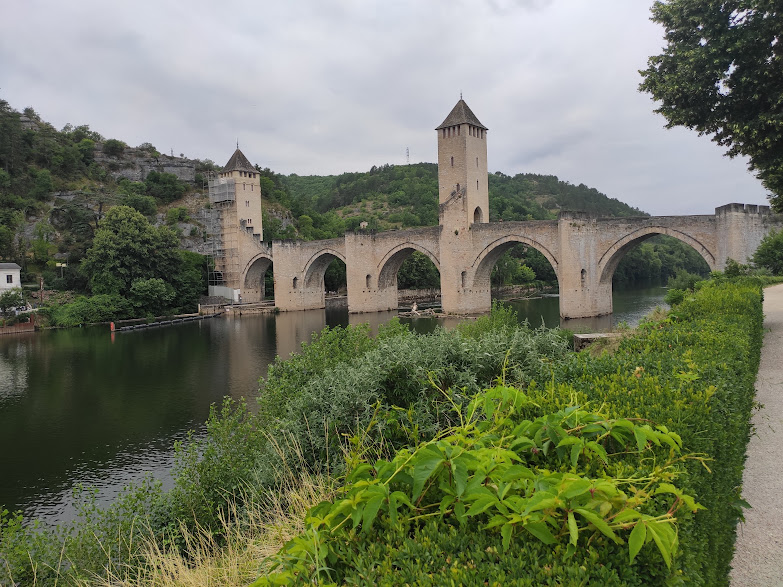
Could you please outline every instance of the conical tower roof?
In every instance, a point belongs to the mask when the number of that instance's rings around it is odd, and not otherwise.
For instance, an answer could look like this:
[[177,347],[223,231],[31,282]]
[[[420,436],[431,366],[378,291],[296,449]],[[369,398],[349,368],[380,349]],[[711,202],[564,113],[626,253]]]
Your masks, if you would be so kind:
[[222,170],[224,172],[241,171],[256,172],[256,170],[243,153],[242,153],[238,147]]
[[465,101],[461,98],[440,126],[439,126],[434,130],[455,126],[462,124],[469,124],[485,130],[489,130],[485,126],[484,127],[468,106]]

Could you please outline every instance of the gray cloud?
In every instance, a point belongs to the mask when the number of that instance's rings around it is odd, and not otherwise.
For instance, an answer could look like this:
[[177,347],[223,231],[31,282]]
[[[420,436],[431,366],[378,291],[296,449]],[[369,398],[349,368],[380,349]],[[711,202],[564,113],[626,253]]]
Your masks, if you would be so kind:
[[35,33],[26,27],[7,28],[0,39],[0,95],[18,109],[31,105],[56,126],[86,123],[102,134],[136,144],[149,141],[162,150],[225,162],[237,138],[249,159],[283,173],[338,173],[384,163],[404,164],[406,146],[413,161],[436,161],[435,127],[443,120],[461,93],[489,130],[490,169],[512,174],[523,172],[551,173],[574,183],[585,183],[651,213],[706,213],[727,201],[765,202],[764,191],[739,160],[727,160],[717,146],[684,130],[666,131],[647,96],[638,93],[639,71],[662,44],[662,31],[649,22],[648,8],[638,3],[568,0],[403,1],[313,0],[271,3],[195,0],[187,5],[149,0],[120,4],[83,0],[76,5],[47,0],[33,0],[4,7],[7,22],[36,20]]

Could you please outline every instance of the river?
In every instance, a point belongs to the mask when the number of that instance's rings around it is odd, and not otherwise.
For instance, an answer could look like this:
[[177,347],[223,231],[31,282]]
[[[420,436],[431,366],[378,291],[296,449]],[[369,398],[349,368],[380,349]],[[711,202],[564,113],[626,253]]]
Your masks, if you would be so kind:
[[[225,394],[233,398],[252,397],[258,391],[258,382],[276,355],[287,356],[323,327],[368,321],[374,329],[396,313],[350,315],[343,309],[247,316],[231,319],[222,317],[159,328],[110,334],[105,326],[0,336],[0,509],[22,510],[29,519],[38,518],[50,522],[68,521],[74,514],[72,492],[79,484],[98,488],[101,503],[107,503],[128,483],[150,474],[170,484],[168,473],[173,463],[173,443],[186,438],[189,430],[202,430],[211,404],[220,403]],[[613,299],[615,313],[610,317],[563,323],[564,327],[580,332],[607,329],[619,321],[634,325],[658,305],[663,305],[664,288],[647,286],[615,291]],[[532,325],[559,326],[558,297],[509,302]],[[431,332],[438,323],[432,319],[417,319],[408,321],[416,332]]]

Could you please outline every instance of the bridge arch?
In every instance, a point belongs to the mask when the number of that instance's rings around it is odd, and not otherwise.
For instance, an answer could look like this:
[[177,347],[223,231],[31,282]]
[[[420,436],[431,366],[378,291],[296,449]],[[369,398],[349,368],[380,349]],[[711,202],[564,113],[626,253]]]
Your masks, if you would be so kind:
[[[545,256],[551,265],[558,279],[559,275],[558,262],[556,258],[548,248],[539,242],[531,238],[520,235],[511,234],[500,238],[488,244],[476,257],[472,265],[474,269],[473,282],[473,289],[489,289],[492,270],[496,263],[504,253],[517,244],[525,244],[535,249]],[[463,275],[463,288],[467,285]]]
[[661,234],[672,237],[690,246],[699,253],[711,270],[717,269],[715,257],[705,245],[698,240],[684,232],[666,227],[660,226],[648,226],[636,230],[626,235],[611,245],[603,254],[597,265],[597,270],[600,284],[610,284],[616,269],[625,254],[632,248],[651,237]]
[[265,294],[265,274],[273,262],[271,255],[262,253],[256,255],[248,261],[243,270],[241,279],[243,296],[243,301],[250,302],[263,301]]
[[440,271],[440,264],[438,259],[429,249],[413,242],[407,241],[392,248],[384,257],[379,264],[378,281],[378,289],[384,289],[397,286],[397,274],[404,261],[415,251],[422,253],[430,259],[438,271]]
[[323,290],[324,286],[324,276],[327,268],[334,259],[338,259],[345,263],[347,262],[343,254],[333,249],[327,248],[318,251],[310,257],[306,263],[303,271],[304,277],[303,283],[305,288]]

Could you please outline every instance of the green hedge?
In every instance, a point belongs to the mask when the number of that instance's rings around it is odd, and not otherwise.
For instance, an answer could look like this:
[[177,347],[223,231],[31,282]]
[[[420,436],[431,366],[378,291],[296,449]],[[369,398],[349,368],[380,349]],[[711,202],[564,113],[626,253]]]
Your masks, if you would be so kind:
[[[737,522],[741,516],[739,495],[762,338],[762,296],[759,284],[747,282],[734,284],[708,284],[682,302],[665,322],[645,325],[612,356],[593,358],[583,354],[553,364],[545,385],[530,385],[509,407],[486,411],[482,421],[472,420],[465,405],[458,405],[465,420],[445,437],[410,450],[402,447],[390,462],[360,463],[351,473],[342,497],[311,510],[307,534],[290,542],[273,561],[278,573],[260,579],[257,584],[320,581],[482,584],[484,580],[504,584],[513,576],[517,584],[727,585]],[[593,439],[602,448],[591,448],[584,429],[564,418],[573,405],[601,413],[591,415],[605,423],[626,422],[633,428],[633,440],[607,432]],[[542,510],[525,509],[516,521],[497,504],[512,496],[515,504],[532,502],[536,491],[550,491],[553,500]],[[460,471],[454,455],[496,449],[494,474],[471,461]],[[595,487],[600,478],[625,496],[607,498],[604,506],[572,488]],[[522,480],[504,476],[516,458],[533,476]],[[473,406],[507,392],[496,387],[474,397]],[[579,452],[560,455],[567,443],[582,442]],[[486,478],[469,493],[464,484],[486,473]],[[677,546],[661,528],[677,526]],[[669,513],[668,526],[652,526]],[[533,448],[514,435],[529,435]],[[537,540],[550,545],[542,553]],[[680,437],[685,455],[678,455]],[[456,496],[461,477],[463,493]],[[498,413],[508,422],[498,424]],[[693,497],[706,509],[695,507]]]

